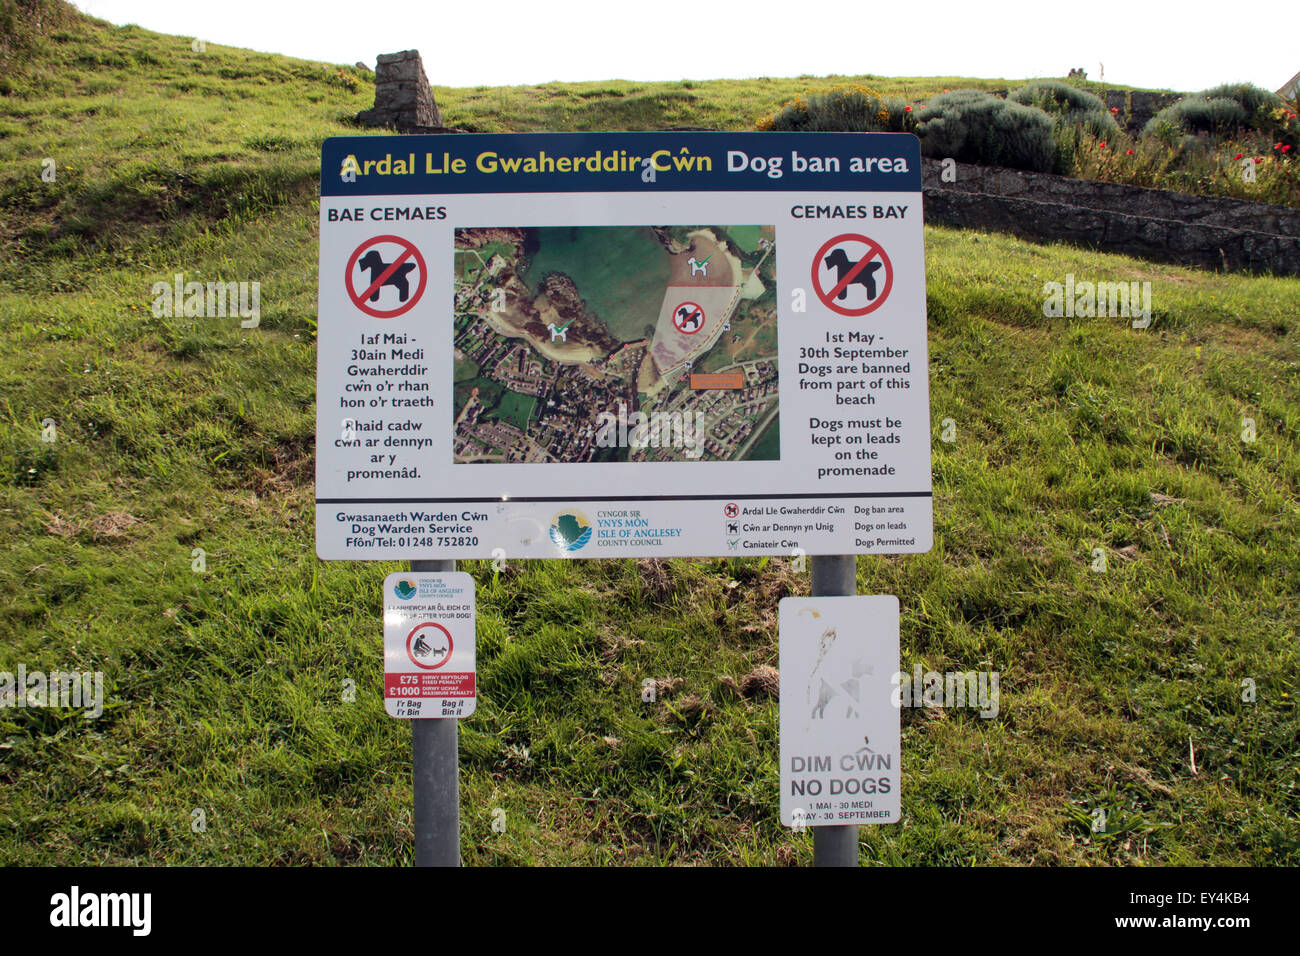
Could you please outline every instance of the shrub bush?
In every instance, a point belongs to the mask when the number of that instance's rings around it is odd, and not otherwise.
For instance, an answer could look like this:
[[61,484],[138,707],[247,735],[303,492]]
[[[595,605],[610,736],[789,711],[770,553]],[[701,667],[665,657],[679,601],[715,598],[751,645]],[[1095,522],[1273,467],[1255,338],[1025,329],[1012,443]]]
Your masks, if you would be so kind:
[[1073,114],[1070,119],[1073,124],[1080,126],[1086,131],[1101,140],[1113,140],[1120,136],[1122,130],[1114,117],[1108,110]]
[[1058,80],[1039,80],[1018,88],[1009,94],[1007,99],[1024,105],[1037,107],[1045,112],[1059,115],[1073,113],[1105,112],[1106,106],[1102,99],[1087,91]]
[[[1134,144],[1132,150],[1108,147],[1102,150],[1096,141],[1081,133],[1070,174],[1075,178],[1173,190],[1190,194],[1223,196],[1281,205],[1300,206],[1300,163],[1293,162],[1279,151],[1271,150],[1258,133],[1245,140],[1226,140],[1213,147],[1194,136],[1182,135],[1172,148],[1152,137],[1146,137]],[[1244,160],[1257,158],[1256,179],[1246,182],[1241,173]]]
[[1206,133],[1218,138],[1234,135],[1244,130],[1256,130],[1267,134],[1272,138],[1286,138],[1294,134],[1294,127],[1288,122],[1286,102],[1275,93],[1248,83],[1222,84],[1181,100],[1156,114],[1144,129],[1144,135],[1152,135],[1172,143],[1175,133],[1187,134]]
[[1039,80],[1021,87],[1008,95],[1008,100],[1038,109],[1057,118],[1058,124],[1080,125],[1088,132],[1100,139],[1113,139],[1119,135],[1120,127],[1102,99],[1087,91],[1057,80]]
[[855,86],[826,91],[795,99],[770,116],[760,119],[756,128],[766,131],[789,131],[914,132],[916,123],[904,100],[896,97],[883,98],[874,90],[867,87]]
[[923,154],[933,157],[951,157],[960,161],[1045,172],[1052,171],[1056,162],[1057,149],[1053,137],[1054,123],[1051,117],[1039,109],[1008,101],[978,90],[959,90],[935,96],[917,115],[917,133],[921,136]]
[[1220,99],[1231,99],[1242,107],[1252,125],[1262,129],[1256,121],[1267,115],[1271,111],[1284,105],[1284,101],[1277,94],[1249,83],[1223,84],[1204,91],[1199,95],[1209,100]]
[[1192,133],[1208,133],[1220,137],[1234,134],[1248,125],[1248,113],[1236,100],[1224,97],[1208,98],[1202,94],[1184,98],[1158,112],[1144,127],[1143,134],[1156,136],[1169,143],[1177,134]]

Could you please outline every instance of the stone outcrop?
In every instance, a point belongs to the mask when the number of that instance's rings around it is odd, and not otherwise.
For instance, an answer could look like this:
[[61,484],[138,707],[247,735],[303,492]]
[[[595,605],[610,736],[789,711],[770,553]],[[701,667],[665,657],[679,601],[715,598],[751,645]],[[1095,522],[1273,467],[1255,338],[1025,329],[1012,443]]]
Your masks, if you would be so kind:
[[436,104],[418,50],[409,50],[378,56],[375,74],[375,107],[357,114],[357,121],[368,126],[392,128],[404,132],[437,131],[443,129],[441,114]]

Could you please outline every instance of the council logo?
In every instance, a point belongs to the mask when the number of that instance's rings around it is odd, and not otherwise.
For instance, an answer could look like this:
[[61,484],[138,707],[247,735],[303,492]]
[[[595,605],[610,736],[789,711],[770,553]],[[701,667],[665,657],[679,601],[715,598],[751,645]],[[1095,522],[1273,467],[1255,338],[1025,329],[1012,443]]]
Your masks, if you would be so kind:
[[591,520],[580,511],[573,510],[559,513],[554,518],[549,528],[549,535],[553,543],[564,552],[578,551],[587,544],[592,535]]
[[413,582],[405,579],[400,579],[394,587],[394,592],[399,599],[405,600],[409,600],[416,595],[417,589]]

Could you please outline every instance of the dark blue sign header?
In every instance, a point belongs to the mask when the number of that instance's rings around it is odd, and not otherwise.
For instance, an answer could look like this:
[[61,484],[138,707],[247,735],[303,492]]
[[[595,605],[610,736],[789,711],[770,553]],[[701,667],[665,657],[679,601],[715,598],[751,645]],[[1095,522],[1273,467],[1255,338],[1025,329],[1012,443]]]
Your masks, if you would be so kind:
[[919,140],[909,133],[868,133],[647,132],[638,133],[447,134],[327,138],[322,147],[321,195],[346,197],[371,195],[641,191],[920,191],[922,187]]

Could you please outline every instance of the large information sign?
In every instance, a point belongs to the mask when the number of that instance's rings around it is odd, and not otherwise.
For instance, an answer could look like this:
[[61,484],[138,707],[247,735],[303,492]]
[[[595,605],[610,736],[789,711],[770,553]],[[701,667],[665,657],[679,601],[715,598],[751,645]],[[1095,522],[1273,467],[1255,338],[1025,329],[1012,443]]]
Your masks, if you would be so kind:
[[917,138],[902,134],[718,133],[393,136],[330,139],[323,144],[319,280],[317,479],[317,552],[324,559],[385,559],[765,555],[924,552],[932,545],[932,512],[920,157]]

